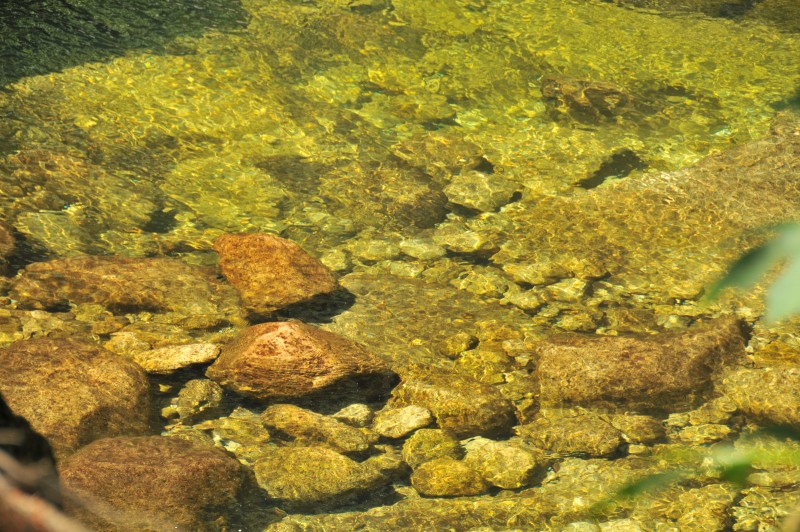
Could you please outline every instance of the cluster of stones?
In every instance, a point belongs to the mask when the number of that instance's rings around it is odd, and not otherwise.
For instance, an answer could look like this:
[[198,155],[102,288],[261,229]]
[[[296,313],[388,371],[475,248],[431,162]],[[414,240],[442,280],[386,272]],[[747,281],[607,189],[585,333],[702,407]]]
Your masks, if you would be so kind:
[[[662,445],[717,442],[727,437],[735,413],[761,422],[800,424],[792,401],[774,401],[775,388],[792,398],[800,380],[794,370],[735,368],[747,343],[748,332],[737,318],[717,319],[682,332],[636,337],[565,335],[539,339],[527,354],[503,367],[534,391],[537,409],[525,409],[518,396],[481,379],[458,362],[490,341],[460,331],[445,336],[430,368],[391,352],[389,337],[367,347],[339,333],[297,321],[276,321],[244,326],[225,342],[199,342],[160,346],[118,337],[135,334],[119,323],[148,315],[151,322],[207,329],[225,325],[248,314],[259,316],[342,289],[326,267],[293,243],[269,234],[225,235],[215,243],[226,284],[210,271],[175,260],[82,257],[32,264],[10,281],[8,292],[21,312],[47,313],[64,307],[99,306],[94,315],[118,324],[105,348],[74,335],[54,335],[15,342],[0,351],[0,389],[10,405],[53,444],[64,486],[76,493],[82,503],[68,503],[72,513],[91,526],[154,527],[175,526],[200,529],[225,520],[247,484],[248,468],[271,501],[291,512],[320,512],[410,486],[420,496],[434,498],[472,497],[498,490],[520,491],[521,500],[535,501],[555,484],[550,467],[560,461],[562,472],[576,466],[565,457],[577,454],[590,459],[645,455]],[[207,364],[204,378],[189,379],[162,414],[171,424],[164,436],[148,436],[149,378]],[[239,408],[225,416],[223,396],[232,392],[264,404],[262,411]],[[398,514],[420,519],[421,506],[396,505]],[[317,411],[322,398],[327,406],[342,402],[342,409],[326,415]],[[358,292],[369,276],[343,283]],[[659,412],[660,416],[630,413]]]

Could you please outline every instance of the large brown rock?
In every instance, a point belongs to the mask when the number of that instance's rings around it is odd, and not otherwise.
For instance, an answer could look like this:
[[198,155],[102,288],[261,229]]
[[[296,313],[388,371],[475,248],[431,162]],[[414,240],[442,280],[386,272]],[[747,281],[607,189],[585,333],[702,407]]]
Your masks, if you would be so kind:
[[115,314],[123,314],[135,312],[172,313],[191,327],[211,327],[238,313],[238,298],[230,287],[216,279],[213,272],[170,258],[137,258],[93,256],[82,256],[28,265],[12,284],[11,297],[17,300],[22,308],[50,309],[72,304],[97,303]]
[[239,463],[223,451],[183,439],[152,436],[151,437],[113,438],[98,440],[80,450],[64,462],[61,468],[62,483],[78,500],[68,505],[68,511],[94,529],[105,530],[219,530],[226,516],[234,505],[244,478],[243,471]]
[[0,351],[0,390],[11,408],[18,414],[26,418],[34,429],[50,441],[57,458],[63,458],[83,446],[98,438],[130,434],[141,434],[146,430],[149,404],[149,387],[145,372],[136,364],[90,343],[76,340],[43,338],[34,340],[19,341]]
[[411,405],[423,406],[433,413],[440,428],[451,431],[460,438],[466,438],[478,435],[485,436],[505,435],[516,422],[513,404],[503,397],[496,388],[457,374],[440,371],[426,374],[420,371],[404,376],[400,385],[393,390],[390,405],[396,407]]
[[616,336],[566,335],[554,337],[541,342],[534,348],[539,360],[537,371],[541,392],[540,401],[543,406],[603,404],[607,406],[674,411],[691,407],[700,401],[711,388],[713,372],[726,362],[730,362],[743,354],[747,342],[742,323],[732,317],[710,321],[705,325],[680,333],[667,333],[649,336]]
[[368,351],[365,347],[346,338],[299,322],[274,322],[257,325],[243,330],[234,341],[223,347],[222,354],[207,370],[208,377],[239,393],[264,400],[279,398],[296,398],[324,390],[350,391],[359,396],[373,398],[388,392],[396,378],[383,362]]
[[292,304],[306,301],[317,295],[333,292],[337,288],[337,284],[330,270],[318,260],[310,255],[296,244],[288,240],[268,234],[233,234],[220,236],[214,243],[214,249],[219,253],[221,270],[227,279],[239,292],[248,310],[259,313],[267,313]]

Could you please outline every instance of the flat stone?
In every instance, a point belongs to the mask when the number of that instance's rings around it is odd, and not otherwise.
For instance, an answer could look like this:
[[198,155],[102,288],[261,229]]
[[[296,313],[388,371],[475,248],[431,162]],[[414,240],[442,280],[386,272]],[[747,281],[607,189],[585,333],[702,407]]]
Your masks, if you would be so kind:
[[236,339],[223,347],[221,355],[207,370],[208,377],[239,393],[264,400],[270,399],[300,397],[332,388],[345,389],[359,396],[372,398],[388,393],[397,378],[381,360],[370,353],[364,346],[339,335],[297,322],[271,322],[250,327],[240,332]]
[[527,449],[520,445],[505,441],[495,441],[479,437],[470,440],[465,443],[466,455],[463,461],[481,475],[485,481],[494,486],[504,489],[515,489],[527,486],[532,482],[536,473],[542,470],[545,464],[544,453],[535,449]]
[[151,530],[207,530],[210,522],[224,523],[225,516],[233,510],[245,476],[239,463],[223,451],[183,439],[152,436],[144,437],[100,439],[83,448],[65,461],[60,468],[62,486],[87,504],[68,502],[68,511],[94,529]]
[[515,428],[516,433],[525,440],[542,449],[564,454],[581,453],[593,457],[601,457],[613,455],[623,442],[621,432],[599,416],[586,411],[553,409],[542,411],[538,417],[532,422]]
[[50,441],[57,458],[61,459],[97,438],[144,433],[147,429],[149,402],[149,386],[145,372],[136,364],[89,342],[69,339],[44,338],[15,342],[0,351],[0,390],[11,408],[30,422],[32,427]]
[[232,288],[218,281],[212,271],[169,258],[136,258],[105,256],[81,256],[30,264],[14,279],[10,296],[17,301],[20,308],[49,310],[71,304],[99,304],[114,314],[145,312],[159,314],[173,313],[183,323],[193,328],[209,328],[240,314],[237,297]]
[[214,249],[219,253],[220,259],[219,265],[228,282],[238,290],[248,310],[258,313],[268,313],[289,305],[309,300],[315,296],[332,292],[337,289],[337,284],[330,270],[317,259],[309,254],[296,244],[288,240],[268,234],[229,234],[219,237],[214,243]]
[[333,418],[354,427],[365,427],[369,425],[374,417],[374,414],[372,410],[369,406],[362,403],[354,403],[343,408],[332,415]]
[[325,447],[298,447],[275,447],[255,464],[255,473],[259,486],[264,489],[269,497],[276,500],[283,506],[296,511],[330,508],[345,504],[355,498],[366,494],[388,483],[389,479],[376,468],[355,461]]
[[379,411],[376,415],[372,430],[383,436],[391,438],[401,438],[420,428],[427,426],[434,420],[433,416],[430,411],[426,408],[414,405],[410,405],[402,408],[389,408]]
[[134,360],[150,374],[169,374],[194,364],[202,364],[209,363],[216,359],[220,352],[219,346],[209,343],[200,343],[184,345],[168,346],[141,352],[134,353]]
[[540,403],[545,406],[597,404],[597,400],[610,407],[644,408],[673,411],[692,407],[710,391],[713,373],[724,364],[743,356],[746,340],[741,323],[732,317],[710,321],[704,325],[684,332],[642,336],[596,336],[575,334],[552,337],[537,344],[534,349],[539,358],[537,372],[541,390]]
[[491,212],[510,202],[515,193],[519,191],[520,185],[514,182],[494,174],[487,174],[474,170],[453,176],[451,182],[442,189],[450,202],[467,208],[482,212]]
[[412,405],[423,406],[433,413],[439,426],[443,429],[450,430],[457,436],[463,438],[479,435],[488,436],[495,436],[507,434],[516,422],[512,403],[503,397],[496,388],[453,373],[432,372],[427,375],[421,372],[404,377],[400,385],[393,390],[389,405],[393,407]]
[[272,434],[280,433],[301,444],[324,443],[341,453],[353,453],[366,451],[370,445],[369,437],[362,431],[323,415],[290,404],[280,404],[268,407],[261,415],[261,421]]
[[487,491],[488,486],[479,473],[470,467],[465,462],[448,457],[440,457],[424,463],[415,469],[411,476],[411,483],[415,490],[424,496],[439,497],[451,497],[479,495]]

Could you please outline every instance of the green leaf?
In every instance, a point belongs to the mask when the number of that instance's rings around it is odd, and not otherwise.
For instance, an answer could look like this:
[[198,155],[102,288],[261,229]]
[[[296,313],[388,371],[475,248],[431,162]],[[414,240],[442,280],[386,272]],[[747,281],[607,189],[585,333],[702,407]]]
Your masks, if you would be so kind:
[[765,322],[772,323],[796,313],[800,312],[800,257],[795,256],[777,280],[769,287],[766,297],[766,305]]

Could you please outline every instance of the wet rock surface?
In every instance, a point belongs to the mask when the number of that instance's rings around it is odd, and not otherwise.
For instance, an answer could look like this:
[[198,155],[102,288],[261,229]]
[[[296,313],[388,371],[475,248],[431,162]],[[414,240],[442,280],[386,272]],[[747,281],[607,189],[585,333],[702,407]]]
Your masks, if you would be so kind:
[[380,359],[371,354],[365,347],[346,338],[299,322],[277,322],[257,325],[243,330],[233,342],[224,346],[221,355],[207,370],[207,376],[233,391],[263,400],[290,397],[299,397],[337,387],[345,389],[363,397],[375,397],[388,393],[396,378]]
[[399,385],[393,391],[389,404],[394,408],[412,405],[425,407],[432,412],[439,427],[452,432],[459,437],[469,437],[478,435],[491,436],[501,436],[507,434],[516,421],[512,403],[501,395],[495,388],[456,374],[434,373],[427,375],[420,374],[405,376]]
[[580,410],[566,410],[554,409],[543,411],[533,422],[515,427],[515,432],[525,440],[540,448],[564,455],[576,453],[592,457],[610,456],[616,453],[622,443],[622,434],[607,421],[594,413]]
[[504,489],[515,489],[526,487],[532,483],[536,475],[541,473],[545,466],[546,460],[543,453],[538,449],[525,445],[520,441],[506,441],[500,442],[482,438],[474,438],[465,443],[466,454],[464,459],[465,463],[478,472],[487,483],[493,486]]
[[208,343],[192,344],[176,346],[170,346],[139,352],[134,355],[134,360],[150,374],[168,374],[180,369],[196,364],[202,364],[209,363],[216,359],[220,352],[219,346]]
[[722,387],[731,401],[735,404],[736,408],[754,421],[769,425],[790,425],[796,427],[800,427],[800,370],[794,367],[784,368],[737,369],[724,377]]
[[63,485],[77,497],[79,502],[70,502],[69,511],[87,525],[101,529],[124,530],[140,529],[157,530],[179,529],[186,530],[216,530],[232,512],[244,480],[243,470],[238,462],[223,451],[181,439],[153,436],[132,438],[111,438],[99,440],[83,448],[63,463],[60,468]]
[[342,453],[356,453],[366,451],[370,445],[370,438],[365,432],[330,418],[293,405],[282,404],[269,406],[261,415],[261,421],[272,434],[278,433],[301,445],[325,444]]
[[436,458],[449,457],[457,460],[463,458],[465,452],[458,439],[450,432],[439,429],[422,429],[417,431],[404,442],[402,449],[403,460],[413,469],[414,469],[426,462]]
[[250,311],[258,313],[267,313],[289,305],[309,300],[317,295],[330,293],[337,288],[336,281],[328,268],[293,242],[279,237],[267,234],[240,234],[236,235],[223,235],[214,242],[214,248],[220,255],[220,268],[225,277],[239,292],[244,303]]
[[478,472],[471,468],[467,463],[448,457],[439,457],[424,463],[417,467],[411,477],[411,484],[421,495],[435,497],[449,497],[478,495],[484,493],[489,487]]
[[702,399],[712,385],[711,374],[723,364],[734,362],[742,357],[747,340],[740,322],[735,319],[729,318],[711,322],[703,326],[680,333],[666,333],[655,336],[633,337],[599,337],[576,335],[550,338],[537,344],[535,351],[539,357],[537,371],[541,392],[541,404],[547,405],[604,403],[608,405],[661,410],[673,410],[685,408]]
[[376,433],[389,438],[400,438],[430,424],[434,418],[430,411],[426,408],[414,405],[410,405],[405,407],[395,409],[391,408],[379,411],[376,415],[372,428]]
[[255,473],[259,484],[269,497],[276,500],[287,508],[295,510],[317,511],[326,507],[337,506],[367,494],[387,484],[390,480],[376,468],[366,463],[359,463],[325,447],[299,447],[280,447],[272,449],[255,464]]
[[144,371],[137,365],[86,341],[63,339],[39,339],[15,342],[0,352],[0,390],[13,410],[28,419],[34,429],[50,440],[57,458],[63,458],[97,438],[144,433],[147,429],[147,420],[149,404],[149,385]]
[[12,296],[22,308],[53,310],[71,304],[97,303],[114,314],[145,312],[168,315],[189,329],[211,327],[239,315],[238,300],[232,288],[216,280],[212,272],[169,258],[138,258],[85,256],[31,264],[14,280],[11,289]]

